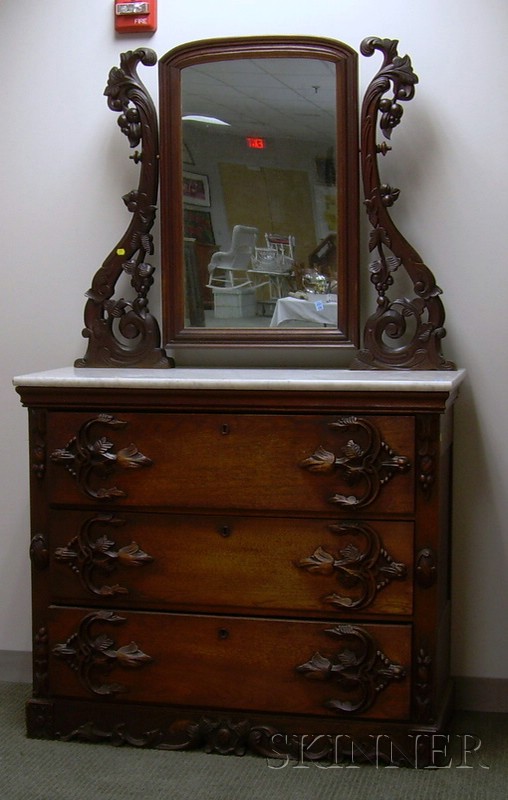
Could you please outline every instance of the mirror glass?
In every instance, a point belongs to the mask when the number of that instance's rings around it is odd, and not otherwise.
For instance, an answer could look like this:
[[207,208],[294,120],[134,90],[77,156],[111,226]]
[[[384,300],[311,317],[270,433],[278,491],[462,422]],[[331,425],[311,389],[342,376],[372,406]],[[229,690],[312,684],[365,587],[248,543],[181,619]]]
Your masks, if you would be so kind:
[[181,47],[161,59],[161,209],[163,295],[166,306],[167,343],[256,344],[267,346],[288,343],[356,343],[358,234],[356,54],[345,45],[325,40],[268,39],[206,41]]

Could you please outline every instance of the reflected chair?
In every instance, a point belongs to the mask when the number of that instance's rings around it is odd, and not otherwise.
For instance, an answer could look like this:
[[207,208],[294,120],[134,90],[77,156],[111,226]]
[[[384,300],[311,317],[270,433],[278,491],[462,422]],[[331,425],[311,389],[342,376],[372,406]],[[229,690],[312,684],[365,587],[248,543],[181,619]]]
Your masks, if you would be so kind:
[[288,272],[294,267],[294,257],[295,237],[291,235],[284,236],[270,233],[265,234],[266,247],[262,248],[255,248],[253,260],[253,268],[268,272]]
[[250,267],[255,248],[258,232],[257,228],[239,225],[233,227],[230,249],[226,251],[219,251],[213,254],[208,266],[209,276],[208,287],[220,291],[230,291],[253,285],[246,271]]
[[252,261],[252,268],[249,273],[257,288],[268,285],[268,293],[267,302],[272,303],[289,292],[290,284],[289,278],[294,269],[295,263],[294,255],[295,237],[291,235],[282,235],[267,233],[265,235],[266,247],[260,248],[256,247]]

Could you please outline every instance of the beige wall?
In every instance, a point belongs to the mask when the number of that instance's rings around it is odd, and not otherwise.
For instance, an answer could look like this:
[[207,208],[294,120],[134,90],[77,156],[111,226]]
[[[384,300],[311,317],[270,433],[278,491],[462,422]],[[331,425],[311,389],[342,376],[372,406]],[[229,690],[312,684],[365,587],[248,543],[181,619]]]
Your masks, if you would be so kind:
[[[129,222],[120,196],[137,184],[137,169],[128,158],[128,148],[102,95],[109,68],[117,63],[119,51],[147,44],[160,54],[187,40],[225,35],[308,34],[336,37],[356,46],[366,35],[400,38],[400,53],[408,52],[421,79],[415,99],[407,106],[402,126],[393,135],[394,153],[386,158],[386,179],[403,190],[393,215],[406,235],[436,273],[448,311],[445,354],[470,370],[457,411],[456,485],[454,514],[453,667],[457,675],[508,679],[508,598],[506,587],[508,552],[508,381],[503,314],[507,299],[506,232],[508,213],[506,130],[508,125],[505,78],[508,73],[508,6],[505,0],[429,0],[408,4],[403,0],[319,0],[296,8],[294,0],[259,0],[255,3],[193,1],[191,14],[176,2],[159,2],[159,31],[152,37],[115,38],[112,28],[112,2],[5,0],[0,5],[0,60],[3,89],[0,171],[1,201],[1,395],[0,650],[30,650],[26,417],[9,382],[13,374],[68,365],[86,349],[80,334],[84,296],[93,274]],[[360,61],[364,86],[380,63],[377,57]],[[156,84],[156,69],[145,69],[142,77],[153,90]]]

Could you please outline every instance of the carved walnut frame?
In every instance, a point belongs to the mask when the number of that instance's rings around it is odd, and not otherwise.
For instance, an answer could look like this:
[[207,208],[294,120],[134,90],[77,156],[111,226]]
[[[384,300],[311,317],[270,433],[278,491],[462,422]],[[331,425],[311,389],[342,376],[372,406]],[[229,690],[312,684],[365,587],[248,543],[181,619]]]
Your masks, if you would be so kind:
[[[361,43],[361,55],[372,56],[378,49],[384,56],[383,64],[367,88],[361,112],[361,163],[365,204],[371,227],[369,247],[378,257],[370,264],[371,280],[377,292],[377,308],[365,324],[362,346],[351,365],[353,369],[448,370],[456,367],[441,354],[441,341],[445,335],[445,312],[433,273],[395,226],[388,211],[399,195],[399,190],[381,182],[377,158],[391,148],[384,142],[378,146],[376,138],[378,119],[381,132],[389,141],[393,129],[400,123],[403,113],[401,102],[412,100],[418,80],[408,56],[399,57],[397,50],[398,41],[371,37]],[[153,102],[137,74],[137,65],[153,66],[157,60],[155,53],[146,47],[121,54],[120,68],[112,68],[105,91],[109,107],[120,114],[118,124],[128,139],[131,148],[142,146],[141,154],[136,150],[131,158],[141,165],[138,189],[124,195],[123,200],[133,217],[124,235],[96,273],[87,296],[83,336],[89,340],[86,354],[74,364],[79,367],[170,367],[175,365],[161,347],[160,329],[148,306],[148,293],[153,281],[154,268],[144,260],[153,253],[152,229],[155,219],[159,175],[157,117]],[[393,273],[403,267],[413,284],[414,298],[389,299],[388,291],[393,284]],[[114,298],[117,283],[123,273],[130,276],[134,299]],[[393,86],[393,97],[385,97]]]

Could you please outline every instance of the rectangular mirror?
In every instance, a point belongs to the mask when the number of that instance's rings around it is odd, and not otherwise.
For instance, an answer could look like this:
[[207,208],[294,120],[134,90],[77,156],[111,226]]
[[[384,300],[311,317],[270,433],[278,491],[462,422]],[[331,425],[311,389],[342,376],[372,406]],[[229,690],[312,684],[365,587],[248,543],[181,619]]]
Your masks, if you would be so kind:
[[342,345],[350,347],[358,344],[358,125],[356,52],[340,42],[312,38],[266,37],[251,39],[225,39],[191,43],[171,51],[160,59],[161,196],[160,201],[164,342],[171,347],[215,346],[261,347]]

